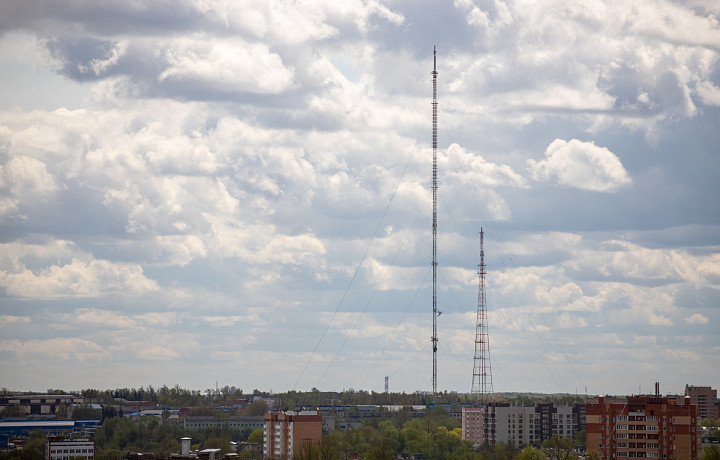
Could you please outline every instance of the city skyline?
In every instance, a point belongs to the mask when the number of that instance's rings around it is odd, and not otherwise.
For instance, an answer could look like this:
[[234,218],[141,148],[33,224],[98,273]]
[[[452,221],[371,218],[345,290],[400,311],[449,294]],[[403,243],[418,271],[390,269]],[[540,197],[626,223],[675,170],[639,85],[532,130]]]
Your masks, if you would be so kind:
[[227,385],[260,390],[384,390],[385,375],[392,393],[432,389],[431,210],[431,115],[433,47],[438,49],[438,390],[469,393],[472,385],[480,227],[484,229],[490,357],[495,392],[621,394],[651,393],[657,380],[663,393],[682,393],[686,384],[718,386],[720,343],[720,184],[720,66],[720,7],[713,2],[640,1],[629,7],[623,2],[419,1],[209,2],[67,2],[62,9],[46,0],[0,5],[0,380],[0,385],[17,390],[112,388],[168,385],[201,390]]

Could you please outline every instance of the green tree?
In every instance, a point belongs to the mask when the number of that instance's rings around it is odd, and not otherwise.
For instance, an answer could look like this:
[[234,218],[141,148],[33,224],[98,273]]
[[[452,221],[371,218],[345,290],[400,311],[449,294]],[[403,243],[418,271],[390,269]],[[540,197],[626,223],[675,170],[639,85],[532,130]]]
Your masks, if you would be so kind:
[[573,444],[569,439],[555,435],[548,439],[542,442],[543,450],[549,460],[569,460],[577,458],[573,451]]
[[301,442],[294,445],[293,452],[293,460],[318,460],[320,457],[320,452],[319,443],[315,442]]
[[252,432],[248,437],[248,442],[251,443],[262,443],[263,441],[263,430],[261,429],[257,429]]
[[709,446],[705,446],[702,453],[701,460],[720,460],[720,448],[716,445],[711,445]]
[[97,409],[88,404],[82,404],[71,409],[71,414],[74,419],[100,419],[102,416],[102,409],[97,408]]
[[217,457],[219,458],[228,453],[232,451],[230,441],[222,438],[212,436],[205,440],[202,444],[202,449],[215,448],[220,449],[220,455]]
[[379,442],[374,444],[370,449],[366,456],[367,460],[392,460],[395,452],[393,442],[387,438],[383,438]]
[[245,408],[244,415],[249,416],[263,416],[268,409],[267,404],[264,400],[256,400],[252,402]]
[[524,448],[518,456],[518,460],[544,460],[545,458],[541,450],[534,447],[529,446]]
[[584,448],[586,447],[586,431],[584,430],[580,430],[576,433],[575,440],[575,444],[576,446],[580,446]]
[[45,441],[46,437],[44,430],[36,430],[31,432],[29,437],[27,438],[21,453],[21,460],[43,460],[44,456]]
[[10,405],[3,408],[4,409],[0,412],[0,416],[5,417],[20,417],[23,415],[22,410],[20,405]]

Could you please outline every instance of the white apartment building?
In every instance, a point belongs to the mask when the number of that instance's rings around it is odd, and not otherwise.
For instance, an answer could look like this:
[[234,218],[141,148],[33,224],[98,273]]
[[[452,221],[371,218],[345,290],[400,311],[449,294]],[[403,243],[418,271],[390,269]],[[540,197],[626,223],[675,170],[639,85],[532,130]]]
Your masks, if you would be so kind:
[[462,435],[464,440],[469,440],[476,446],[486,443],[493,445],[500,443],[506,443],[520,447],[539,443],[555,435],[566,438],[573,439],[578,431],[584,429],[585,419],[584,405],[555,407],[551,404],[539,404],[533,407],[513,406],[499,404],[480,407],[462,407]]
[[45,460],[69,460],[73,458],[80,457],[90,460],[94,460],[94,442],[89,439],[85,438],[72,439],[59,437],[47,437],[45,444]]

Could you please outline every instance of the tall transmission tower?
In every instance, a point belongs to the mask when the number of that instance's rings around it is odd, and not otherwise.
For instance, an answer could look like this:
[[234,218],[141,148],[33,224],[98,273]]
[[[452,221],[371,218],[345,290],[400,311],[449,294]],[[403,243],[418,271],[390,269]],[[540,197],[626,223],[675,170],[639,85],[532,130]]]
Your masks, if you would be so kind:
[[437,402],[437,346],[438,342],[437,331],[437,319],[439,315],[437,304],[437,196],[437,81],[436,58],[436,50],[434,46],[433,53],[433,64],[432,81],[433,89],[432,112],[432,148],[433,152],[432,173],[432,203],[433,207],[432,214],[432,274],[433,282],[432,293],[433,297],[432,301],[433,311],[433,331],[431,340],[433,349],[433,364],[432,393],[433,403]]
[[492,380],[492,376],[489,352],[489,337],[488,330],[485,286],[486,266],[484,260],[484,233],[481,227],[480,236],[480,263],[478,266],[478,301],[476,327],[474,362],[472,388],[471,392],[478,402],[482,404],[487,404],[489,395],[493,393]]

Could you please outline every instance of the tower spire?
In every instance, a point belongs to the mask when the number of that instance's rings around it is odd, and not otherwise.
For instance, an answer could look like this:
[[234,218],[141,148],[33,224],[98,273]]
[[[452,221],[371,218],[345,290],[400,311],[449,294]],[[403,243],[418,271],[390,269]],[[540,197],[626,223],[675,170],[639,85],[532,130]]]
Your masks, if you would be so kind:
[[480,263],[478,266],[478,300],[474,358],[473,377],[471,393],[475,396],[477,402],[483,404],[488,402],[489,395],[493,392],[492,383],[492,375],[490,363],[489,348],[489,336],[488,331],[485,286],[486,266],[484,260],[484,233],[481,227],[480,236]]
[[437,346],[438,342],[437,331],[437,320],[439,313],[437,306],[437,81],[436,58],[436,49],[434,45],[433,54],[433,60],[432,83],[433,88],[432,111],[432,148],[433,152],[432,171],[432,203],[433,207],[432,214],[432,281],[433,285],[432,289],[433,325],[432,337],[433,361],[432,394],[433,402],[437,402]]

